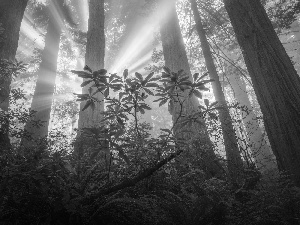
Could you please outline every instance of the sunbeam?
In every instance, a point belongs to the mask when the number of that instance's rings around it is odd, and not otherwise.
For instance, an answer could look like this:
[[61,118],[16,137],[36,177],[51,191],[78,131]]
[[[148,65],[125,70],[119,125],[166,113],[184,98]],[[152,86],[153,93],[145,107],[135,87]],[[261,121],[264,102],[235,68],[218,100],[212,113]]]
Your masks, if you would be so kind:
[[144,56],[131,65],[128,69],[130,71],[134,71],[146,65],[147,65],[148,62],[151,61],[152,52],[152,48],[147,54],[144,54]]
[[118,57],[110,70],[112,72],[118,72],[125,66],[129,66],[129,62],[130,63],[139,56],[139,54],[153,42],[153,36],[154,26],[152,26],[156,24],[148,24],[151,22],[149,21],[144,24],[142,28],[139,28],[137,36],[136,34],[132,35],[133,37],[127,38],[129,39],[129,43],[125,43],[124,46],[126,46],[120,52],[123,54]]
[[28,38],[37,45],[35,46],[39,48],[42,49],[44,46],[44,41],[42,35],[42,31],[39,29],[33,28],[34,24],[31,19],[30,15],[29,15],[26,13],[23,20],[22,19],[21,27],[20,31],[22,32],[20,33],[24,35]]
[[79,2],[81,3],[80,6],[81,13],[79,14],[83,16],[83,17],[81,21],[82,25],[81,29],[85,32],[87,31],[88,27],[88,19],[89,15],[88,4],[88,0],[82,0]]
[[[116,58],[115,62],[112,65],[109,71],[113,73],[117,73],[121,72],[124,68],[134,68],[138,67],[139,62],[134,62],[134,60],[138,60],[141,64],[145,60],[144,51],[149,48],[153,49],[154,35],[155,30],[158,28],[160,19],[163,19],[157,15],[167,16],[169,13],[169,8],[166,4],[168,3],[164,2],[157,6],[157,11],[152,13],[149,17],[140,22],[136,23],[135,28],[129,36],[127,40],[124,44],[120,51],[120,54]],[[142,60],[137,58],[142,57]]]

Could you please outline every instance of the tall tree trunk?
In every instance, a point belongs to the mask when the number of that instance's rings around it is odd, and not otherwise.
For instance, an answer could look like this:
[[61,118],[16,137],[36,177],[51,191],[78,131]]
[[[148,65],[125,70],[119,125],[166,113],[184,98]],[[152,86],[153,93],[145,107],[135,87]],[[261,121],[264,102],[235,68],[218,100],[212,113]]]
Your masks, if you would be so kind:
[[196,29],[201,43],[201,46],[207,69],[209,73],[211,79],[213,79],[212,85],[213,91],[216,101],[218,101],[218,106],[221,106],[223,108],[218,110],[222,129],[225,148],[228,165],[228,169],[232,180],[235,180],[242,176],[243,168],[243,162],[240,154],[234,129],[232,123],[232,119],[231,119],[225,98],[216,68],[214,62],[208,41],[207,40],[206,33],[204,29],[198,9],[197,4],[195,0],[190,0],[191,6],[193,12],[196,25]]
[[[104,68],[105,46],[105,35],[104,24],[105,20],[104,5],[104,0],[89,0],[89,14],[88,27],[87,40],[85,60],[85,64],[89,66],[93,71],[96,71]],[[94,97],[95,97],[101,102],[96,102],[94,110],[90,107],[83,111],[82,110],[86,102],[81,102],[79,116],[78,127],[83,133],[83,129],[88,128],[98,128],[101,126],[100,122],[102,118],[101,112],[105,111],[104,110],[103,96],[101,93],[97,93]],[[79,155],[83,155],[83,145],[79,145],[75,146],[75,150]],[[81,92],[87,94],[90,86],[86,85]],[[81,139],[86,139],[85,143],[88,139],[82,137]],[[79,132],[78,141],[80,136],[81,136]],[[91,90],[95,91],[95,87]]]
[[[42,53],[42,60],[39,69],[38,73],[38,77],[31,105],[31,110],[35,111],[33,117],[26,123],[25,127],[25,131],[31,134],[29,138],[23,138],[22,145],[27,147],[31,147],[35,143],[33,139],[45,138],[48,134],[48,129],[51,109],[55,87],[56,74],[57,66],[57,62],[59,50],[60,38],[62,31],[60,25],[56,22],[57,20],[52,16],[54,15],[49,15],[48,25],[45,40],[45,45],[44,49]],[[36,121],[42,122],[41,126],[35,126]],[[50,4],[58,5],[60,0],[57,0]]]
[[266,129],[272,149],[277,159],[279,169],[288,171],[292,176],[296,183],[300,186],[300,79],[294,68],[290,59],[276,34],[268,17],[264,9],[259,0],[224,0],[225,7],[229,15],[233,27],[237,37],[238,42],[242,49],[246,65],[253,83],[254,89],[263,114]]
[[[105,23],[104,6],[104,0],[89,0],[89,14],[88,27],[87,40],[85,60],[85,64],[87,65],[94,71],[104,68],[105,44],[104,21]],[[79,129],[86,128],[99,127],[102,117],[103,116],[99,113],[104,111],[104,106],[103,102],[98,104],[97,104],[93,111],[90,107],[84,111],[80,111],[79,117],[79,121],[78,125]],[[95,96],[99,101],[103,100],[103,96],[100,92]],[[89,86],[85,86],[83,89],[83,93],[88,93]],[[81,103],[81,109],[84,107],[85,103]]]
[[[168,16],[161,19],[160,30],[161,37],[163,49],[163,53],[166,67],[168,67],[171,71],[176,72],[183,70],[189,77],[192,81],[192,77],[181,32],[175,6],[175,1],[164,0],[170,9]],[[204,119],[202,121],[203,125],[199,125],[198,123],[194,123],[192,127],[185,127],[182,129],[180,125],[174,126],[174,132],[175,136],[183,138],[187,141],[194,139],[196,144],[199,148],[199,150],[205,149],[205,154],[203,156],[205,160],[205,166],[210,167],[208,170],[213,170],[210,172],[214,173],[219,172],[217,167],[214,167],[216,158],[207,130]],[[183,98],[186,99],[181,107],[179,103],[174,103],[173,111],[170,111],[172,117],[173,123],[175,123],[180,114],[181,108],[182,110],[181,115],[187,116],[199,111],[198,105],[200,105],[198,100],[195,96],[191,97],[188,96],[188,92],[185,92]],[[180,135],[181,130],[189,130],[188,131],[188,135]]]
[[[19,34],[21,23],[28,0],[0,0],[0,27],[4,29],[3,34],[0,34],[0,60],[14,60],[18,46]],[[9,97],[11,80],[11,76],[7,77],[2,74],[0,76],[0,111],[0,115],[3,116],[5,115],[1,114],[7,112],[9,107]],[[5,121],[1,124],[0,133],[0,147],[9,146],[10,142],[9,137],[9,122]]]
[[242,80],[240,76],[232,74],[228,74],[228,78],[234,93],[236,99],[240,104],[242,106],[246,106],[248,112],[242,112],[242,119],[245,126],[248,139],[248,143],[255,161],[256,165],[259,169],[259,170],[263,172],[276,168],[276,163],[273,161],[274,157],[270,149],[263,136],[263,134],[257,120],[246,91],[246,83]]

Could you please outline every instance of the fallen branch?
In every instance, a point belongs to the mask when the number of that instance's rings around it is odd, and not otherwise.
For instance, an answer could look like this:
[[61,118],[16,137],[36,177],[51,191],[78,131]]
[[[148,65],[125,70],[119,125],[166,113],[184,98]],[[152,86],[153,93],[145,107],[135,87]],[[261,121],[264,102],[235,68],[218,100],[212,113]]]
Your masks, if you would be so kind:
[[91,194],[87,196],[83,199],[83,202],[90,202],[90,200],[95,200],[101,196],[110,194],[126,188],[131,187],[135,185],[140,181],[150,176],[159,169],[177,156],[182,153],[182,150],[179,150],[156,164],[156,165],[141,172],[131,179],[127,179],[120,183],[114,186],[105,189],[98,192],[94,194]]

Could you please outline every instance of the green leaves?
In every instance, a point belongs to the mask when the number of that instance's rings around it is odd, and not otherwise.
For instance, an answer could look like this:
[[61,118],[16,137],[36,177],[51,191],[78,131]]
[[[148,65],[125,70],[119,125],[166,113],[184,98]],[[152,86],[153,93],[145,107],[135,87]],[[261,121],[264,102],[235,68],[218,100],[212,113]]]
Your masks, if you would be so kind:
[[149,74],[145,79],[146,83],[147,82],[153,77],[154,73],[155,72],[153,72]]
[[106,89],[105,90],[103,95],[105,96],[103,97],[108,97],[109,95],[109,88],[108,88]]
[[193,76],[193,80],[196,81],[198,80],[199,74],[200,73],[195,73]]
[[217,101],[210,104],[210,103],[208,99],[204,99],[205,108],[204,106],[200,106],[203,111],[203,115],[208,115],[211,119],[215,120],[219,119],[218,118],[215,112],[213,112],[217,109],[219,109],[222,107],[213,107],[216,106],[218,102]]
[[84,101],[89,99],[89,94],[80,94],[72,93],[77,96],[77,101]]
[[135,75],[137,77],[140,82],[144,81],[143,80],[143,78],[141,74],[136,72]]
[[202,99],[202,93],[196,89],[193,89],[192,91],[192,95],[193,94],[198,98]]
[[210,103],[208,99],[204,99],[204,102],[207,109],[213,109],[214,106],[217,105],[218,101],[214,102],[210,104]]
[[142,113],[143,115],[145,112],[145,110],[151,110],[151,107],[148,105],[144,103],[142,103],[137,106],[137,111]]
[[79,71],[71,70],[71,72],[77,75],[79,75],[77,76],[85,79],[89,79],[93,78],[93,75],[90,73],[83,71]]
[[[106,76],[107,71],[105,69],[93,72],[87,67],[84,68],[88,71],[72,71],[76,74],[82,77],[92,77],[92,78],[83,82],[81,86],[83,87],[92,83],[94,83],[89,90],[89,94],[77,94],[77,101],[87,101],[82,109],[83,111],[89,107],[95,108],[95,105],[98,100],[93,96],[100,91],[103,95],[107,105],[107,110],[104,114],[104,118],[106,122],[110,121],[119,125],[120,126],[125,126],[124,120],[128,120],[126,113],[134,115],[138,112],[144,114],[146,110],[151,110],[150,106],[144,103],[144,100],[150,95],[154,95],[152,88],[156,88],[160,86],[155,82],[160,78],[154,77],[154,73],[148,74],[145,78],[139,73],[135,73],[135,77],[129,77],[128,70],[124,70],[123,75],[124,79],[120,78],[117,74],[110,74],[110,76]],[[111,98],[109,95],[110,89],[118,93],[118,98]],[[100,78],[105,78],[105,80],[101,80]]]
[[128,76],[128,69],[125,69],[123,73],[124,80],[126,80]]
[[171,74],[171,71],[168,67],[164,66],[163,69],[165,72],[165,73],[170,74]]
[[204,99],[204,104],[205,102],[206,107],[209,107],[209,100],[208,99]]
[[156,83],[148,83],[144,86],[147,87],[155,87],[153,88],[158,87],[160,86]]
[[15,78],[22,72],[25,72],[27,67],[27,64],[26,64],[21,61],[13,60],[14,61],[4,59],[0,59],[0,73],[1,77],[6,79],[10,79],[10,77]]
[[[170,112],[173,112],[177,104],[182,104],[186,97],[193,95],[198,98],[202,98],[202,91],[210,90],[204,86],[207,83],[212,82],[212,80],[202,80],[209,75],[206,73],[202,76],[198,73],[196,73],[192,76],[193,80],[182,70],[180,70],[176,73],[164,66],[161,77],[155,77],[153,72],[144,77],[143,75],[137,72],[131,78],[127,69],[124,70],[123,75],[123,79],[116,74],[111,74],[107,76],[107,71],[103,69],[94,72],[87,66],[84,67],[85,71],[71,71],[81,77],[87,79],[81,84],[81,88],[90,85],[89,94],[77,94],[77,101],[87,101],[82,109],[83,111],[89,107],[94,109],[96,104],[99,100],[92,96],[99,92],[103,94],[107,106],[107,110],[103,113],[104,117],[104,121],[121,126],[125,126],[125,121],[128,120],[127,116],[128,114],[136,117],[137,113],[145,114],[146,110],[151,110],[150,106],[143,101],[150,95],[158,97],[152,102],[158,102],[159,108],[167,103]],[[118,98],[110,98],[110,90],[118,93]],[[206,108],[210,107],[208,100],[204,100]],[[196,121],[189,121],[189,125],[195,122],[201,122],[194,120]]]
[[93,72],[91,68],[86,65],[85,65],[84,69],[83,67],[84,70],[89,72],[92,73]]
[[86,80],[88,81],[84,81],[81,85],[81,87],[83,87],[87,85],[93,81],[91,80]]
[[93,100],[91,99],[89,99],[86,103],[82,109],[82,111],[83,111],[89,107],[91,107],[93,111],[95,108],[95,104]]

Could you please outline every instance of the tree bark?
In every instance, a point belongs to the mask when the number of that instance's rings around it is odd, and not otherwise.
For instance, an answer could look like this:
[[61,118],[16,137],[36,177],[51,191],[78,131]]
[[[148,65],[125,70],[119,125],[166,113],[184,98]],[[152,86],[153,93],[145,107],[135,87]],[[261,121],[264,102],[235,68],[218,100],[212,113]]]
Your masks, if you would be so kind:
[[[104,6],[104,0],[89,0],[89,15],[88,26],[87,41],[85,59],[85,64],[87,65],[94,71],[104,68],[105,44],[104,21],[105,23]],[[102,116],[100,113],[104,111],[104,106],[103,102],[95,104],[95,108],[93,111],[90,107],[84,111],[80,111],[79,117],[78,128],[86,128],[99,127]],[[103,101],[103,96],[100,92],[95,96],[99,101]],[[89,86],[85,86],[82,91],[84,94],[88,93]],[[80,109],[84,108],[85,102],[81,102]]]
[[194,15],[194,19],[196,24],[196,28],[201,44],[202,51],[205,61],[207,69],[209,73],[211,79],[213,79],[212,85],[213,91],[216,101],[218,101],[218,106],[223,108],[218,110],[222,130],[227,160],[229,173],[233,181],[241,177],[243,170],[243,162],[240,154],[234,129],[232,123],[232,119],[231,119],[225,98],[216,68],[214,62],[208,41],[207,40],[206,33],[204,29],[198,9],[197,4],[195,0],[190,0],[192,10]]
[[[45,40],[45,46],[42,55],[42,60],[39,68],[37,81],[31,105],[31,110],[35,112],[33,116],[26,124],[24,130],[30,134],[31,138],[23,138],[22,143],[25,147],[30,147],[35,144],[35,140],[47,137],[52,103],[53,99],[53,95],[55,90],[55,85],[58,55],[59,51],[60,38],[62,31],[60,25],[56,21],[53,15],[49,15],[48,25]],[[50,4],[57,5],[63,3],[57,2],[61,0],[57,0]],[[34,123],[38,121],[42,122],[41,126],[36,126]]]
[[293,66],[291,61],[277,36],[267,15],[259,0],[224,0],[225,7],[229,15],[231,22],[236,34],[238,42],[241,47],[247,68],[251,77],[256,95],[262,111],[266,129],[272,149],[276,157],[278,164],[280,170],[284,170],[290,173],[295,182],[300,186],[300,79]]
[[[0,0],[0,27],[4,29],[3,34],[0,34],[0,60],[14,60],[18,46],[19,34],[21,23],[28,0]],[[10,92],[11,76],[5,78],[2,73],[0,77],[0,108],[1,114],[8,111],[9,105],[9,96]],[[0,136],[0,146],[9,146],[10,142],[9,137],[9,122],[7,121],[1,125]]]
[[[104,25],[105,19],[104,4],[104,0],[89,0],[89,14],[88,27],[87,40],[85,60],[85,64],[89,66],[93,71],[96,71],[104,68],[105,46],[105,34]],[[87,137],[82,136],[84,129],[89,128],[100,128],[101,124],[100,123],[102,119],[102,114],[101,114],[104,110],[104,96],[100,93],[96,93],[98,94],[92,96],[97,98],[99,102],[95,102],[95,108],[94,110],[90,107],[83,111],[82,110],[86,102],[82,102],[80,105],[80,109],[78,125],[79,131],[77,138],[78,142],[82,142],[75,145],[75,150],[79,155],[83,155],[83,149],[82,140],[91,149],[91,143],[95,143],[91,139],[87,139]],[[83,87],[82,92],[84,94],[88,93],[88,91],[91,85],[86,85],[88,86]],[[93,92],[97,89],[93,88],[91,92]],[[106,155],[110,153],[107,151]],[[82,139],[86,139],[85,141]]]
[[[189,77],[192,81],[192,76],[190,70],[182,35],[180,29],[178,17],[176,12],[175,1],[163,0],[168,6],[170,11],[167,17],[163,17],[161,20],[160,29],[161,41],[162,39],[163,53],[166,67],[168,67],[171,71],[176,72],[183,70]],[[195,123],[190,127],[186,127],[182,128],[181,125],[175,125],[174,130],[175,137],[179,137],[184,139],[187,144],[190,140],[195,140],[196,145],[200,151],[204,149],[203,155],[206,166],[212,170],[212,174],[219,170],[219,168],[215,167],[216,161],[216,156],[213,149],[211,141],[208,134],[204,119],[201,119],[202,125]],[[188,92],[185,92],[182,99],[185,99],[182,108],[179,103],[174,102],[174,109],[170,112],[172,116],[173,123],[176,123],[177,119],[180,115],[180,111],[182,110],[181,115],[184,116],[188,116],[200,111],[198,107],[200,105],[198,100],[195,96],[191,97],[188,96]],[[183,134],[183,135],[180,134],[182,130],[187,130],[187,135]]]

